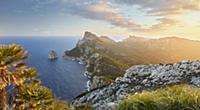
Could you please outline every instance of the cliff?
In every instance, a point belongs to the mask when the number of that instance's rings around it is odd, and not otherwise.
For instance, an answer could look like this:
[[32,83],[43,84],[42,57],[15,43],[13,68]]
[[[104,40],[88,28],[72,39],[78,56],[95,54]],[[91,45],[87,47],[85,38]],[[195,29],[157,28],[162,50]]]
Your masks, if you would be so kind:
[[169,63],[173,63],[188,59],[192,60],[196,60],[200,59],[200,42],[198,41],[189,40],[181,38],[174,37],[170,37],[158,39],[147,39],[139,37],[134,36],[130,36],[130,37],[120,42],[116,42],[108,37],[104,36],[99,37],[91,32],[85,32],[83,39],[79,40],[79,41],[74,49],[65,52],[65,57],[72,57],[84,62],[85,62],[87,69],[86,75],[90,78],[90,84],[89,82],[90,89],[93,89],[107,85],[113,82],[116,78],[124,75],[126,69],[134,65],[149,64],[157,64],[162,63],[164,64]]
[[72,57],[82,61],[86,64],[87,69],[86,73],[90,80],[89,86],[91,90],[92,89],[97,88],[102,86],[107,85],[114,81],[116,77],[122,76],[125,71],[128,67],[127,65],[119,61],[112,56],[111,57],[111,53],[112,51],[107,48],[107,45],[114,44],[115,42],[107,37],[103,36],[104,37],[97,37],[96,35],[89,32],[85,32],[83,39],[78,42],[75,48],[69,51],[66,51],[64,57]]
[[130,67],[126,72],[123,77],[120,77],[115,80],[115,82],[103,88],[92,91],[81,96],[81,95],[74,101],[73,105],[89,104],[93,105],[97,110],[112,110],[117,105],[124,99],[131,94],[139,93],[141,91],[145,91],[143,90],[149,91],[169,85],[181,84],[185,84],[194,85],[200,88],[200,61],[183,61],[178,63],[172,64],[159,64],[151,65],[153,64],[147,65],[139,65]]

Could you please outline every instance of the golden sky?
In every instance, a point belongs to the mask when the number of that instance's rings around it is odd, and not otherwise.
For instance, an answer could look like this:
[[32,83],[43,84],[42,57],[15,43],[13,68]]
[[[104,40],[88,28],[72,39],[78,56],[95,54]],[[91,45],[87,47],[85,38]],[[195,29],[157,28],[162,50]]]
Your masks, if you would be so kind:
[[100,35],[103,35],[119,37],[131,35],[134,35],[146,37],[152,37],[156,38],[158,37],[175,36],[193,39],[200,39],[200,0],[19,0],[2,0],[0,3],[0,36],[8,36],[12,35],[21,36],[75,36],[81,36],[86,31],[91,31]]

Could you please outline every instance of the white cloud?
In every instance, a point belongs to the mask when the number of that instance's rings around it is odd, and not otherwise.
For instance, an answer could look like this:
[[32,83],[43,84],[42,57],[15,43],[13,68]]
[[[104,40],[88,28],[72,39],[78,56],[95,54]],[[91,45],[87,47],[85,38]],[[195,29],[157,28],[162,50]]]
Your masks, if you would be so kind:
[[[31,0],[33,1],[37,1],[38,3],[35,7],[35,9],[40,10],[41,7],[47,5],[57,3],[58,5],[59,3],[62,8],[62,12],[67,13],[73,15],[77,15],[88,19],[104,21],[109,23],[115,26],[128,29],[128,30],[135,31],[143,32],[154,31],[161,30],[159,31],[170,29],[170,27],[179,26],[181,25],[181,21],[179,21],[176,17],[183,14],[188,13],[192,11],[200,11],[200,0]],[[152,16],[156,16],[158,17],[157,22],[158,20],[158,24],[153,25],[148,28],[145,28],[131,19],[127,19],[127,18],[123,16],[122,12],[119,11],[117,6],[121,5],[123,4],[128,7],[132,6],[136,6],[140,7],[138,9],[142,11],[146,12],[146,14]]]
[[174,15],[183,13],[191,11],[199,11],[200,9],[200,0],[114,0],[115,2],[125,4],[128,6],[132,5],[136,5],[140,6],[141,9],[145,10],[150,14],[162,16],[169,15]]
[[160,17],[160,18],[156,20],[160,22],[159,23],[155,25],[153,25],[148,29],[138,29],[141,31],[147,31],[162,30],[166,30],[171,27],[179,26],[182,24],[180,20],[177,19],[177,15],[178,16],[194,11],[200,11],[200,0],[112,0],[115,2],[119,4],[123,4],[127,6],[138,6],[140,10],[145,11],[148,15]]
[[85,0],[85,2],[76,2],[79,0],[73,0],[69,2],[68,2],[65,0],[64,0],[68,5],[66,7],[65,12],[67,12],[74,15],[78,15],[83,17],[86,18],[96,20],[101,20],[112,24],[112,25],[124,28],[134,28],[136,29],[140,27],[140,26],[133,22],[134,21],[129,20],[121,15],[112,5],[105,1],[87,1]]

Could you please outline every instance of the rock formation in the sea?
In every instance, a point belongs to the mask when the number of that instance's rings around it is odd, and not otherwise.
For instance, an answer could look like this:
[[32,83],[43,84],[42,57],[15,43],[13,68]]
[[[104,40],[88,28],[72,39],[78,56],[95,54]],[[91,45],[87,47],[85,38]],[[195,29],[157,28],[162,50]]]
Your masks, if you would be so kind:
[[57,59],[58,58],[57,53],[53,50],[51,51],[50,51],[48,55],[48,59],[53,60]]
[[194,85],[200,88],[200,61],[188,61],[190,60],[172,64],[159,64],[139,65],[130,67],[125,73],[123,77],[119,77],[111,84],[105,87],[94,90],[79,96],[76,99],[73,103],[74,105],[89,104],[93,105],[97,110],[111,110],[121,101],[126,98],[129,94],[133,94],[144,90],[154,90],[154,89],[163,87],[169,85],[181,84],[185,84]]
[[120,42],[116,42],[109,38],[105,36],[99,37],[94,34],[90,32],[85,32],[84,37],[77,44],[75,48],[69,51],[66,51],[64,57],[68,58],[70,57],[77,60],[82,61],[86,64],[87,69],[86,74],[90,79],[89,84],[91,89],[101,87],[109,84],[113,82],[118,77],[123,76],[125,70],[134,65],[149,64],[157,64],[162,63],[164,64],[169,63],[173,63],[181,61],[186,59],[195,60],[200,59],[200,42],[198,41],[189,40],[181,38],[174,37],[170,37],[158,39],[147,39],[139,37],[134,36],[130,36],[130,37]]

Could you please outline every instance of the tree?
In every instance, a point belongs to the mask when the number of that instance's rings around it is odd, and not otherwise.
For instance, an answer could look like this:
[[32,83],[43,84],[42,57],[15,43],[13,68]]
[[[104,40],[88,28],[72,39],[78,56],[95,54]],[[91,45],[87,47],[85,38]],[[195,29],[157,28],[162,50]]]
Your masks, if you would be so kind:
[[19,87],[17,90],[15,102],[15,105],[12,107],[15,108],[17,110],[50,110],[52,109],[53,97],[52,93],[48,88],[41,86],[39,81],[35,80],[34,81],[28,84],[24,84],[24,85]]
[[6,110],[7,103],[6,92],[6,87],[10,85],[14,86],[19,85],[24,83],[28,77],[31,78],[31,77],[35,77],[36,73],[37,72],[33,69],[27,69],[27,64],[24,60],[27,58],[28,58],[27,52],[21,46],[14,44],[10,45],[0,45],[0,96],[1,96],[0,100],[1,104],[0,103],[1,110]]

